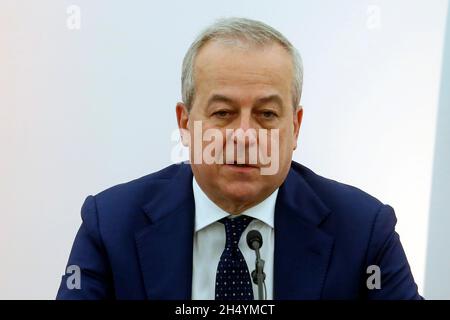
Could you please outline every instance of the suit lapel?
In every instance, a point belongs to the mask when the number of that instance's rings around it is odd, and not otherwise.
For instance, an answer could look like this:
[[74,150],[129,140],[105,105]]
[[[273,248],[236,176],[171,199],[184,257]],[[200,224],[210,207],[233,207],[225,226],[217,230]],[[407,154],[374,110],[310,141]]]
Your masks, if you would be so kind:
[[275,239],[274,262],[274,299],[280,300],[315,299],[320,299],[322,290],[333,245],[333,238],[319,229],[319,224],[329,215],[330,211],[321,201],[300,174],[291,168],[289,173],[278,194],[275,212]]
[[165,300],[187,300],[191,298],[193,240],[195,215],[195,207],[192,189],[192,174],[190,165],[181,164],[177,174],[169,180],[161,180],[153,187],[156,191],[150,202],[142,208],[150,220],[150,224],[139,232],[135,236],[142,274],[148,299]]

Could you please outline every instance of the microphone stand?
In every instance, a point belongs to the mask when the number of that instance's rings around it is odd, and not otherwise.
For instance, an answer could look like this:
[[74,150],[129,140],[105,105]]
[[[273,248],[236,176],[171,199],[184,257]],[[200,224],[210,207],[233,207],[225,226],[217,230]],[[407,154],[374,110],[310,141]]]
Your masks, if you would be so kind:
[[256,253],[255,269],[252,273],[253,282],[258,285],[258,300],[265,300],[266,298],[264,294],[264,281],[266,276],[263,270],[265,262],[260,256],[259,246],[257,245],[258,246],[254,246]]

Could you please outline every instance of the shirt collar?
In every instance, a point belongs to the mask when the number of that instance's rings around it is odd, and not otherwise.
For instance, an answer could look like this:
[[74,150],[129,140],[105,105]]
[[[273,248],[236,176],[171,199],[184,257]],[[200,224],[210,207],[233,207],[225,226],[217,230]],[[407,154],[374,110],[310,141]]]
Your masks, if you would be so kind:
[[[213,202],[208,197],[199,186],[194,175],[193,180],[193,191],[195,203],[195,232],[196,232],[221,219],[232,215],[222,209]],[[260,203],[248,209],[241,213],[259,220],[270,226],[272,228],[274,228],[274,217],[275,205],[278,192],[278,187],[275,191]]]

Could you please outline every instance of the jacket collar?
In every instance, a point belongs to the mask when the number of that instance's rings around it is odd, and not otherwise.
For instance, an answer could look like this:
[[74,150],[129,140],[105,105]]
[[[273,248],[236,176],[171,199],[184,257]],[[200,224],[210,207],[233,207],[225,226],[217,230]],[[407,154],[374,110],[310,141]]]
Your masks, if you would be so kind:
[[[279,192],[275,212],[275,238],[274,261],[274,299],[280,300],[303,300],[320,299],[322,292],[333,245],[333,238],[320,229],[320,225],[324,222],[331,212],[304,179],[301,173],[306,168],[294,162]],[[292,169],[296,166],[298,170]]]
[[135,236],[147,298],[153,300],[189,300],[191,296],[192,262],[195,205],[192,190],[192,172],[189,164],[182,163],[173,166],[178,166],[177,171],[171,179],[158,180],[152,187],[155,192],[151,200],[142,209],[150,220],[150,224],[142,230],[138,232]]

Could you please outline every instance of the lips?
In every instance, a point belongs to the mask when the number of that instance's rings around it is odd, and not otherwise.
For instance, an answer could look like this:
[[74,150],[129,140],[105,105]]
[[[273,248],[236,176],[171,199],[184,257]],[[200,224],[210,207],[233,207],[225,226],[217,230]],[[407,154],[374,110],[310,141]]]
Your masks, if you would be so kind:
[[235,161],[231,164],[231,163],[227,165],[231,165],[240,168],[258,168],[258,166],[253,164],[241,163],[237,163],[239,162]]

